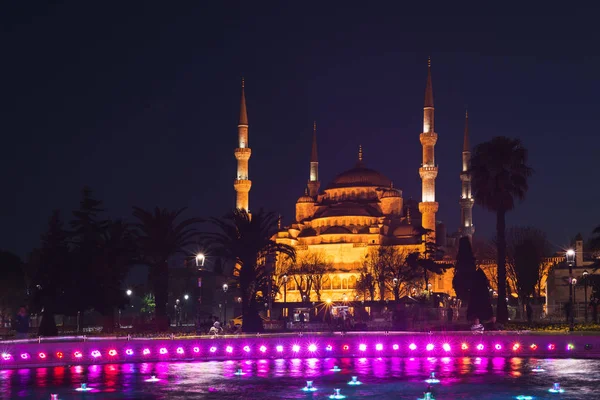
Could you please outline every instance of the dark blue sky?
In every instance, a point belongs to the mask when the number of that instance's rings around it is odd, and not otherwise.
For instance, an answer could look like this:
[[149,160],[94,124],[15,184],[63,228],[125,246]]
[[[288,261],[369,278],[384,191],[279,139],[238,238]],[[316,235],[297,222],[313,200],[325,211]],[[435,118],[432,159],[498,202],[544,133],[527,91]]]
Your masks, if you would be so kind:
[[[521,138],[530,152],[530,163],[536,170],[526,202],[508,215],[508,224],[533,225],[544,230],[555,245],[565,245],[578,231],[588,236],[593,226],[600,224],[600,188],[598,184],[600,61],[596,9],[543,8],[510,10],[492,9],[421,8],[390,7],[323,2],[274,2],[260,6],[249,2],[144,2],[118,2],[119,6],[73,1],[36,8],[30,2],[3,2],[0,12],[1,38],[0,130],[2,137],[0,246],[23,255],[37,244],[53,208],[69,212],[78,205],[80,188],[90,185],[113,217],[130,217],[131,206],[189,207],[188,216],[220,215],[234,206],[235,146],[241,75],[245,76],[252,151],[250,209],[262,207],[283,213],[285,223],[293,219],[295,200],[301,195],[308,176],[312,120],[317,119],[321,178],[324,187],[336,174],[354,165],[359,143],[363,145],[366,164],[388,175],[407,198],[421,196],[418,168],[421,161],[420,136],[427,56],[431,55],[436,114],[439,218],[455,231],[459,220],[461,150],[465,105],[469,108],[472,145],[501,134]],[[473,214],[478,236],[492,235],[495,216],[476,207]]]

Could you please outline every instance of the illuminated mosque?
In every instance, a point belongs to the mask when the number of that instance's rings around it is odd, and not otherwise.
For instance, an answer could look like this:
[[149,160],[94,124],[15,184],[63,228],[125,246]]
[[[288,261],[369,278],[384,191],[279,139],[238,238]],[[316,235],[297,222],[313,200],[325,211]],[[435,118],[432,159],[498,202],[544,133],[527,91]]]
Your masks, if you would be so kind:
[[[335,301],[353,299],[357,281],[369,250],[383,246],[394,246],[403,254],[425,250],[425,238],[443,246],[446,238],[445,228],[435,219],[439,205],[436,201],[435,182],[438,172],[435,162],[435,146],[438,136],[434,128],[434,105],[430,62],[428,65],[423,114],[423,130],[419,136],[422,149],[422,164],[418,171],[422,181],[422,194],[420,202],[404,198],[402,190],[394,186],[391,180],[380,172],[369,168],[363,157],[363,151],[359,146],[357,161],[353,167],[339,174],[322,189],[319,174],[316,123],[313,131],[309,178],[303,194],[297,199],[294,223],[286,227],[281,227],[275,238],[276,242],[291,245],[296,249],[298,259],[315,252],[321,255],[331,267],[324,280],[320,298]],[[248,165],[251,153],[248,142],[248,122],[243,81],[238,134],[239,146],[234,150],[237,161],[237,176],[234,182],[237,208],[249,209],[249,192],[251,188],[248,172]],[[460,202],[461,220],[458,236],[472,236],[474,232],[472,217],[473,200],[469,173],[470,152],[467,114],[466,119],[462,157],[462,171],[460,175],[462,190]],[[431,291],[452,294],[452,271],[431,277]],[[300,294],[293,279],[287,281],[287,301],[301,301]],[[316,301],[316,294],[313,290],[310,301]]]

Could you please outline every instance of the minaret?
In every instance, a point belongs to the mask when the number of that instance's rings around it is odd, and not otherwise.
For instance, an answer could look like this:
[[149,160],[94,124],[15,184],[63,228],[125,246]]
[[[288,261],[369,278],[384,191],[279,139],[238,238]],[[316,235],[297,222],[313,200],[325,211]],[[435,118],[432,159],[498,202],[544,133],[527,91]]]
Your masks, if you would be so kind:
[[419,210],[422,215],[422,227],[433,232],[426,238],[430,241],[435,242],[436,214],[439,206],[435,199],[435,180],[439,171],[435,164],[434,147],[437,141],[437,135],[434,130],[434,114],[433,95],[431,77],[431,64],[429,58],[428,63],[428,71],[425,95],[424,110],[423,131],[420,135],[420,141],[422,145],[423,152],[422,167],[418,170],[422,181],[422,201],[419,205]]
[[309,180],[307,185],[309,190],[309,195],[314,198],[318,195],[320,184],[318,172],[318,164],[319,166],[317,151],[316,125],[316,121],[314,121],[313,128],[312,149],[311,154],[310,165],[310,169]]
[[459,202],[461,210],[461,218],[459,230],[461,237],[467,236],[471,239],[475,230],[472,217],[472,210],[474,203],[471,190],[471,175],[469,171],[471,156],[468,132],[468,111],[465,112],[465,124],[462,157],[462,171],[460,175],[462,189],[461,198]]
[[251,181],[247,178],[249,177],[248,168],[248,161],[251,155],[251,150],[248,146],[248,122],[245,97],[244,84],[244,80],[242,77],[242,89],[240,109],[240,114],[238,126],[238,148],[235,149],[234,154],[237,161],[237,175],[234,181],[234,188],[236,192],[236,208],[249,211],[249,193],[251,186]]

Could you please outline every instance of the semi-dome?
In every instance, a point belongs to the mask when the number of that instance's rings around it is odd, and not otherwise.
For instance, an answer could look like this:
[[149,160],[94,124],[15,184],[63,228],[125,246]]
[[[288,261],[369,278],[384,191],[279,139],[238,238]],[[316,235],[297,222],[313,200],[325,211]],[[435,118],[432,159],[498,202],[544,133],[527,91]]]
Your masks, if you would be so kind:
[[307,195],[302,195],[297,201],[297,203],[314,203],[315,200],[311,197]]
[[386,190],[385,190],[382,195],[381,198],[387,198],[398,197],[402,197],[400,192],[396,189],[391,188]]
[[377,171],[366,167],[362,163],[358,163],[355,167],[341,173],[334,178],[332,182],[328,185],[328,189],[339,188],[364,186],[385,187],[391,187],[391,180],[384,175]]

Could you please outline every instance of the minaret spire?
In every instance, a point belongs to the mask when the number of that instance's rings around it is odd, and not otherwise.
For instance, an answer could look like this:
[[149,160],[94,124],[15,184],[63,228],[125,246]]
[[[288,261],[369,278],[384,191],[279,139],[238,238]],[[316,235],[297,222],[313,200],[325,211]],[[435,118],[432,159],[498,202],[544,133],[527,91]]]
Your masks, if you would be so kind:
[[251,150],[248,146],[248,122],[245,95],[245,85],[243,77],[241,91],[240,114],[238,128],[238,148],[235,149],[234,154],[237,161],[237,175],[234,181],[234,188],[236,192],[236,208],[249,211],[249,193],[251,186],[251,182],[249,178],[248,162],[251,155]]
[[461,197],[459,201],[461,212],[461,218],[459,230],[461,236],[467,236],[471,239],[475,229],[473,225],[472,210],[474,203],[474,198],[472,197],[471,184],[470,164],[471,156],[468,131],[468,111],[465,112],[465,125],[462,156],[462,171],[460,175],[461,183]]
[[319,191],[320,185],[318,169],[318,160],[317,147],[316,124],[316,120],[313,123],[313,131],[312,144],[310,164],[310,168],[309,179],[308,183],[309,195],[313,198],[317,196]]
[[419,172],[422,182],[422,201],[419,205],[419,210],[422,216],[422,227],[432,232],[428,235],[427,240],[435,242],[436,216],[439,206],[435,199],[435,182],[438,172],[438,168],[435,163],[434,149],[438,136],[434,129],[434,108],[432,84],[431,73],[431,60],[429,57],[428,62],[427,78],[425,92],[423,127],[423,131],[420,135],[420,141],[422,145],[423,152],[422,159],[422,165]]
[[360,162],[364,161],[363,160],[363,154],[362,145],[359,145],[358,160]]

